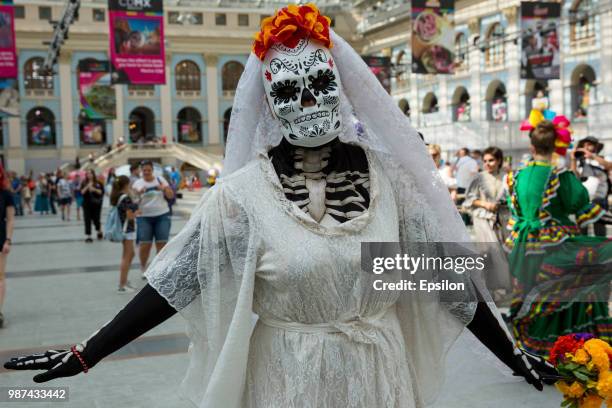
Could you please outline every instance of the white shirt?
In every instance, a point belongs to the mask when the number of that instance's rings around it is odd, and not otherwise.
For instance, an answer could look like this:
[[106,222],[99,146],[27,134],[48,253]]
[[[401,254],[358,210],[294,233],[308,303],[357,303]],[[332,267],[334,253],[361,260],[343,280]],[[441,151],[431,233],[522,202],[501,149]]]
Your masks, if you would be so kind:
[[[167,187],[169,186],[166,180],[162,177],[156,177],[153,181],[149,182],[146,181],[142,178],[140,178],[133,183],[132,188],[140,194],[140,200],[139,207],[142,217],[153,217],[165,214],[165,213],[169,212],[169,206],[164,196],[164,192],[158,189],[157,186]],[[144,192],[140,193],[142,189]]]
[[472,158],[468,156],[464,156],[457,161],[456,168],[456,182],[457,188],[462,188],[467,189],[474,178],[478,172],[478,165],[476,161]]

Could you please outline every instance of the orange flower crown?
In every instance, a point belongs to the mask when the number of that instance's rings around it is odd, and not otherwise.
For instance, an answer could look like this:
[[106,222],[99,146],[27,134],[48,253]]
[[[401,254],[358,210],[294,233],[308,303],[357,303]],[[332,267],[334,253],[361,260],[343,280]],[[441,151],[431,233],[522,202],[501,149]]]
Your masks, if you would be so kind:
[[301,6],[294,5],[290,5],[278,11],[272,16],[264,19],[261,24],[261,31],[256,34],[254,43],[252,49],[253,53],[262,61],[270,47],[276,43],[281,43],[290,48],[294,48],[302,38],[310,37],[322,43],[326,48],[332,48],[329,29],[331,20],[328,16],[321,15],[317,7],[312,2]]

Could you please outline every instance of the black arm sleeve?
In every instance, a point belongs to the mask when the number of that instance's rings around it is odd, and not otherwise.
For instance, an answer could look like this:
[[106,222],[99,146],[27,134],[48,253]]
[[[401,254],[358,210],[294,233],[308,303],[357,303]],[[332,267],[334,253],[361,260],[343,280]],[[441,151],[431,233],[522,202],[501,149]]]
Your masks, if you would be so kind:
[[82,355],[90,368],[104,358],[160,324],[172,316],[177,312],[157,291],[147,284],[112,320],[88,339]]

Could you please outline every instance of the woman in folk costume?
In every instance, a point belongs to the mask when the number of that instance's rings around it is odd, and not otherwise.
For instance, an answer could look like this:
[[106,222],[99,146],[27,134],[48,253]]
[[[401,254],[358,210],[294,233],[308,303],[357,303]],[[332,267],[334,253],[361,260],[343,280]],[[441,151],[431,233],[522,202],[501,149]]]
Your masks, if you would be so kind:
[[[446,351],[466,326],[512,369],[540,390],[542,385],[530,362],[545,367],[513,346],[495,311],[475,298],[489,299],[482,289],[458,303],[441,303],[435,293],[400,296],[396,293],[373,290],[368,275],[360,270],[360,242],[390,242],[468,241],[468,235],[420,138],[353,49],[329,29],[329,18],[320,15],[314,4],[286,7],[264,21],[238,88],[231,120],[223,177],[206,193],[185,228],[159,253],[146,273],[149,284],[108,324],[86,341],[68,350],[12,359],[4,367],[16,369],[49,369],[33,378],[37,382],[77,374],[179,311],[189,323],[191,363],[181,389],[198,407],[422,407],[432,402],[440,388]],[[253,311],[259,318],[253,325]]]
[[[557,116],[551,121],[544,120],[544,115],[538,111],[532,111],[529,119],[523,122],[521,130],[530,131],[533,159],[508,178],[509,204],[512,213],[509,225],[512,231],[506,242],[506,248],[511,251],[509,257],[511,273],[515,279],[511,312],[515,334],[520,346],[532,353],[547,356],[558,336],[576,332],[588,332],[609,341],[612,333],[612,323],[608,310],[609,283],[612,276],[612,240],[580,235],[580,228],[595,222],[603,215],[602,208],[590,202],[587,190],[573,173],[565,168],[552,165],[554,152],[563,158],[571,141],[569,122],[564,116]],[[570,215],[575,215],[576,222],[570,219]]]

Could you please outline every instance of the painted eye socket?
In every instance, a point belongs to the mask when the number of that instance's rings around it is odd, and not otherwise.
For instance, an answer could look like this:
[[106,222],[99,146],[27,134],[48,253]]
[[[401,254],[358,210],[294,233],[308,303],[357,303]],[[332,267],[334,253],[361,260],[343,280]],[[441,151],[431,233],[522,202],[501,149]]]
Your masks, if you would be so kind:
[[316,77],[310,75],[308,78],[310,82],[309,87],[317,97],[321,93],[326,95],[331,91],[335,90],[337,86],[336,79],[334,74],[332,70],[326,69],[325,71],[319,70]]
[[283,103],[287,103],[291,100],[296,101],[301,88],[297,85],[297,81],[285,80],[287,81],[280,81],[272,84],[272,90],[269,95],[274,98],[274,103],[277,104]]

